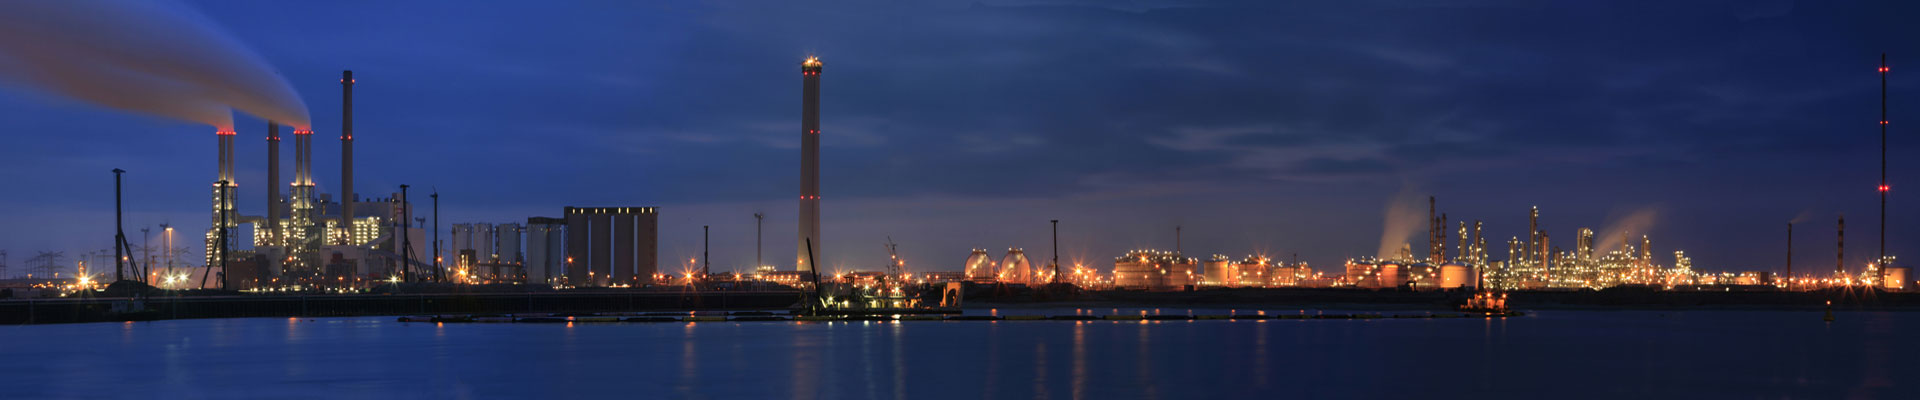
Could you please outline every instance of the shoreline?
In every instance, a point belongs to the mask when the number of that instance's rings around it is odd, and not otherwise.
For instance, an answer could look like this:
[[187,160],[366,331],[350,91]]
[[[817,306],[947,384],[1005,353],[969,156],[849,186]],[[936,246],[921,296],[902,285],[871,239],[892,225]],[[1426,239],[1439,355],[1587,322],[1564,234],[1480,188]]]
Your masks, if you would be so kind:
[[[129,298],[0,299],[0,325],[260,317],[394,316],[448,314],[680,312],[693,311],[784,310],[800,302],[805,294],[797,291],[719,291],[569,290],[529,292],[193,296],[150,297],[133,304]],[[962,310],[1008,309],[1012,310],[1129,308],[1350,310],[1357,311],[1452,311],[1471,291],[1410,291],[1347,289],[1249,288],[1166,292],[1120,291],[1084,291],[1063,296],[994,290],[964,299]],[[1827,300],[1834,300],[1834,311],[1920,311],[1920,293],[1832,291],[1792,292],[1767,291],[1725,292],[1606,290],[1598,291],[1509,291],[1512,310],[1621,311],[1825,311]]]

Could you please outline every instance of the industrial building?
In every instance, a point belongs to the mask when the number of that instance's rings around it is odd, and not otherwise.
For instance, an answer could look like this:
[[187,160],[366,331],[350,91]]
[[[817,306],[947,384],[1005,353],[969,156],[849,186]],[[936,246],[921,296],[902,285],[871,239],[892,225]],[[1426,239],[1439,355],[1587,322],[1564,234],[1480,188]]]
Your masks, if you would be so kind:
[[[341,79],[343,108],[341,134],[342,156],[338,197],[317,192],[312,166],[313,129],[294,129],[294,175],[291,181],[280,181],[280,124],[270,121],[266,130],[268,165],[267,181],[261,186],[266,194],[265,216],[247,216],[236,213],[241,186],[233,174],[235,130],[218,131],[218,169],[212,189],[212,228],[207,231],[205,261],[209,270],[223,267],[228,270],[215,272],[221,285],[238,290],[262,286],[351,288],[375,281],[395,279],[421,280],[435,272],[426,255],[430,249],[423,230],[410,222],[411,207],[403,192],[379,198],[360,198],[353,189],[352,71],[344,71]],[[252,228],[252,250],[237,250],[237,234],[243,226]],[[279,187],[288,186],[284,196]]]
[[565,268],[568,286],[582,287],[633,286],[649,284],[658,272],[658,216],[654,207],[567,207],[564,211],[567,257]]
[[467,272],[472,273],[473,269],[480,264],[494,262],[494,231],[492,225],[483,223],[475,224],[452,224],[450,231],[451,239],[449,243],[451,252],[454,256],[454,265],[456,269]]
[[463,223],[451,225],[452,240],[447,245],[448,252],[453,255],[451,269],[457,283],[509,283],[532,282],[544,283],[544,279],[530,280],[521,251],[523,227],[516,223],[491,224],[485,223]]

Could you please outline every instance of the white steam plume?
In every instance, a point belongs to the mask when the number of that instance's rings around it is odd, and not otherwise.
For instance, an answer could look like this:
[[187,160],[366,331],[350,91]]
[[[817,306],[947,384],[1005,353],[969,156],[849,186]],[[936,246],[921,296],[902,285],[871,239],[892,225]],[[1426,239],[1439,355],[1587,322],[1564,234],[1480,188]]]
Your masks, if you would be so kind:
[[1605,254],[1611,251],[1620,250],[1625,243],[1624,240],[1638,240],[1638,236],[1647,234],[1654,224],[1658,215],[1658,209],[1654,207],[1646,207],[1634,211],[1623,217],[1614,219],[1603,230],[1596,232],[1595,254]]
[[0,1],[0,79],[112,108],[214,125],[222,129],[232,129],[232,109],[302,128],[310,127],[308,110],[286,80],[238,41],[216,28],[205,16],[173,0],[92,0],[84,1]]
[[1403,186],[1402,190],[1389,199],[1384,212],[1383,230],[1377,255],[1378,258],[1385,260],[1397,258],[1402,247],[1408,244],[1410,239],[1428,223],[1423,200],[1411,184]]

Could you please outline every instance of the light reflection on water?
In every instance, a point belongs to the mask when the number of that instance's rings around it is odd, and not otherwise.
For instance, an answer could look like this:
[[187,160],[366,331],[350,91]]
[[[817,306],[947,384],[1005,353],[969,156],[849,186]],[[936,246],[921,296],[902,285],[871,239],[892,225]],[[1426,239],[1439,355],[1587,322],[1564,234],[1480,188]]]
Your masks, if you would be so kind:
[[[0,327],[0,398],[557,398],[600,397],[894,399],[1071,398],[1509,398],[1513,397],[1904,398],[1919,367],[1906,335],[1920,330],[1920,313],[1840,313],[1837,323],[1822,323],[1818,312],[1710,311],[1546,311],[1515,319],[1095,321],[836,322],[832,323],[728,322],[633,324],[461,324],[395,323],[392,318],[236,319]],[[999,315],[1092,315],[1153,313],[1153,309],[999,309]],[[1313,314],[1303,309],[1163,309],[1160,313],[1185,315],[1226,313]]]

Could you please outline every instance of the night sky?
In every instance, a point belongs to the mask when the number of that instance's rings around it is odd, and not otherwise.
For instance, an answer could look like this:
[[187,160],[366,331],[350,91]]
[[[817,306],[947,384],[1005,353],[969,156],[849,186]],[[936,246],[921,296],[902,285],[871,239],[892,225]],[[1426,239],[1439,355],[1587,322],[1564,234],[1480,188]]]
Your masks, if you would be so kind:
[[[427,192],[442,194],[441,227],[463,222],[523,222],[529,216],[559,216],[563,206],[659,206],[661,269],[668,272],[700,253],[701,225],[712,225],[714,270],[748,269],[754,258],[754,212],[765,212],[766,261],[791,269],[796,227],[801,60],[811,53],[823,59],[823,264],[842,270],[879,268],[890,236],[914,270],[958,271],[971,248],[1025,247],[1037,266],[1049,256],[1048,219],[1060,219],[1061,257],[1111,269],[1111,258],[1131,248],[1172,248],[1180,225],[1188,255],[1298,254],[1319,269],[1378,252],[1393,204],[1417,205],[1388,241],[1424,246],[1425,195],[1436,195],[1451,221],[1484,220],[1493,254],[1504,259],[1506,237],[1524,236],[1527,207],[1538,205],[1554,244],[1571,250],[1577,227],[1607,231],[1635,213],[1647,217],[1658,264],[1682,249],[1704,270],[1781,269],[1786,222],[1797,220],[1796,270],[1832,270],[1836,215],[1849,217],[1848,267],[1858,270],[1876,251],[1879,54],[1892,57],[1890,254],[1920,256],[1920,219],[1906,190],[1920,190],[1920,163],[1906,161],[1919,147],[1920,79],[1920,28],[1912,2],[1429,2],[1417,7],[1378,2],[949,2],[312,2],[190,2],[280,71],[297,89],[314,117],[316,179],[323,193],[338,190],[340,69],[355,70],[357,190],[378,197],[412,184],[418,217],[428,215]],[[129,234],[171,220],[193,250],[208,225],[216,141],[209,126],[130,114],[20,90],[0,90],[0,185],[0,246],[18,272],[34,250],[107,250],[112,238],[112,168],[126,168]],[[264,122],[242,114],[237,152],[242,214],[263,214],[265,163]],[[283,143],[283,180],[292,178],[292,142]]]

